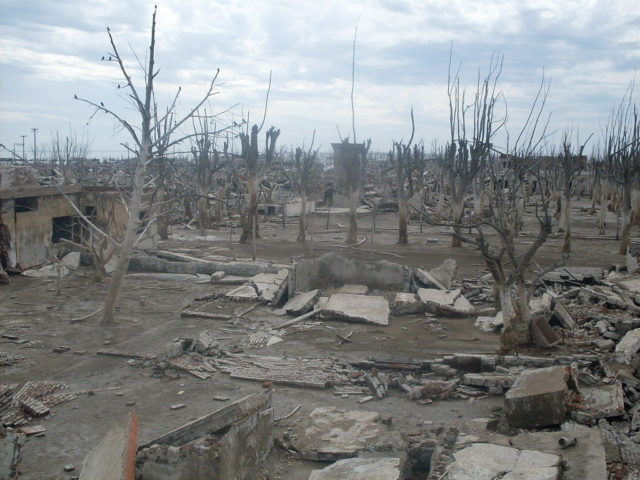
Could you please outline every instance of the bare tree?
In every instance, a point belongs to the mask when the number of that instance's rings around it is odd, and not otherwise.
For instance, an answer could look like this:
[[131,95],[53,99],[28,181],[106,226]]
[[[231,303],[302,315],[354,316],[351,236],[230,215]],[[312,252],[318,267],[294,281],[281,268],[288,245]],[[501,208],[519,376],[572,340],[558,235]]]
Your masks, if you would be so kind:
[[453,229],[452,247],[461,247],[460,235],[466,195],[479,172],[483,170],[491,153],[493,138],[504,124],[506,118],[496,119],[495,110],[502,98],[502,93],[497,91],[497,84],[502,68],[502,57],[492,56],[488,72],[484,78],[478,73],[476,91],[469,106],[465,91],[460,84],[459,70],[452,76],[450,60],[447,92],[449,101],[450,125],[450,138],[445,150],[444,167],[446,169],[451,197]]
[[[109,285],[103,310],[102,325],[114,324],[114,310],[119,298],[132,250],[138,241],[146,231],[139,232],[141,208],[148,165],[158,156],[158,147],[166,149],[182,141],[184,137],[174,140],[169,140],[174,133],[213,95],[215,82],[219,73],[215,74],[202,100],[180,120],[175,121],[164,130],[159,137],[155,127],[173,113],[181,90],[180,87],[169,107],[163,115],[157,115],[158,109],[154,99],[154,81],[158,73],[155,64],[156,28],[156,9],[154,9],[151,26],[151,37],[148,55],[148,62],[143,71],[144,75],[143,91],[139,91],[133,82],[132,78],[117,47],[109,28],[107,30],[112,51],[103,58],[117,63],[125,83],[117,86],[126,90],[131,101],[140,116],[140,126],[136,127],[113,110],[107,107],[101,102],[96,102],[75,96],[76,99],[86,103],[95,108],[93,116],[101,112],[112,116],[129,134],[134,142],[132,166],[133,173],[131,179],[130,194],[127,201],[128,219],[123,240],[118,242],[117,265]],[[147,218],[147,228],[150,223]]]
[[[571,201],[572,191],[576,178],[583,170],[586,164],[586,158],[582,156],[586,143],[580,145],[577,152],[573,149],[571,141],[571,135],[568,131],[563,134],[562,149],[558,159],[560,165],[562,182],[562,197],[561,212],[560,231],[565,234],[561,253],[571,253]],[[592,137],[590,135],[586,142]]]
[[399,231],[398,244],[408,244],[408,201],[413,197],[415,193],[422,190],[423,180],[426,164],[426,159],[423,146],[419,145],[412,146],[415,130],[415,126],[413,110],[411,108],[411,122],[412,128],[410,137],[407,143],[399,142],[393,142],[393,147],[390,153],[390,160],[396,173],[398,206],[399,214]]
[[629,247],[632,224],[631,220],[632,198],[632,188],[637,183],[640,172],[640,111],[633,97],[634,85],[631,85],[618,105],[611,114],[605,130],[606,159],[609,170],[610,180],[622,190],[622,203],[621,207],[622,219],[622,230],[619,250],[619,254],[626,254]]
[[89,144],[88,140],[83,136],[79,136],[72,132],[63,139],[60,136],[59,132],[56,131],[52,136],[50,144],[50,162],[51,168],[60,172],[63,176],[65,184],[69,184],[74,183],[74,173],[81,169],[83,164],[86,160]]
[[297,241],[306,242],[306,228],[307,220],[306,215],[307,207],[307,203],[313,170],[317,157],[319,149],[314,150],[315,131],[314,131],[309,149],[305,151],[300,147],[296,148],[295,153],[295,166],[298,179],[298,188],[301,199],[301,210],[299,220],[299,231]]

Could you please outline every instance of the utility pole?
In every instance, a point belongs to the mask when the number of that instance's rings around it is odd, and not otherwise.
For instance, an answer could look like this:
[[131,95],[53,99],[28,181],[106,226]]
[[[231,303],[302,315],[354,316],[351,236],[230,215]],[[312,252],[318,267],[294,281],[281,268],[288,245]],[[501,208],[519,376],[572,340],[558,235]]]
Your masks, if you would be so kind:
[[32,128],[31,129],[33,133],[33,146],[34,158],[33,156],[34,164],[37,160],[37,153],[36,140],[38,128]]
[[22,139],[22,159],[24,162],[25,158],[25,141],[26,135],[20,135],[20,136]]

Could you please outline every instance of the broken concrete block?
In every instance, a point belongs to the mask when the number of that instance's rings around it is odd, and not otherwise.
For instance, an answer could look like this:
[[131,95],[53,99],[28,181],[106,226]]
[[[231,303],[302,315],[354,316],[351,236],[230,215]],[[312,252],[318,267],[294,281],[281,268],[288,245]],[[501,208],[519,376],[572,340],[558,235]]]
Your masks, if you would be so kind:
[[80,480],[92,480],[96,479],[111,480],[135,480],[136,454],[138,443],[138,418],[135,413],[131,413],[126,423],[112,428],[103,439],[85,458],[82,465]]
[[478,387],[483,387],[487,389],[494,388],[506,389],[512,386],[516,379],[515,375],[500,373],[487,372],[485,373],[469,373],[464,375],[461,382],[463,384]]
[[422,385],[416,387],[410,390],[407,395],[410,400],[416,400],[421,398],[436,399],[445,399],[450,397],[456,390],[457,384],[456,380],[447,381],[431,380],[425,380]]
[[566,366],[558,366],[537,369],[526,371],[521,374],[505,395],[505,413],[510,426],[517,428],[530,428],[557,425],[564,421],[567,410],[567,404],[573,391],[577,390],[576,382],[570,367]]
[[411,314],[424,312],[425,308],[424,303],[420,301],[416,294],[410,293],[405,293],[401,292],[396,294],[394,301],[394,305],[393,310],[394,314],[399,315]]
[[544,348],[549,348],[559,343],[560,339],[548,323],[546,315],[539,313],[531,318],[530,325],[531,336],[538,345]]
[[301,315],[311,310],[315,304],[320,295],[320,290],[316,289],[296,295],[290,299],[283,307],[287,314],[296,315]]
[[357,457],[361,451],[382,450],[391,448],[397,444],[400,438],[398,434],[390,431],[388,426],[379,422],[381,415],[376,412],[361,410],[342,410],[335,407],[320,407],[315,409],[297,425],[294,430],[290,432],[290,443],[300,454],[303,459],[315,461],[334,461],[347,458]]
[[212,335],[205,331],[200,333],[193,343],[193,350],[200,354],[204,354],[211,353],[209,352],[219,344]]
[[381,296],[372,296],[341,294],[331,295],[327,303],[323,308],[321,315],[324,318],[331,318],[348,321],[370,323],[378,325],[388,325],[390,312],[387,300]]
[[456,272],[457,268],[457,262],[453,259],[448,258],[441,265],[433,269],[429,270],[430,275],[434,278],[447,290],[451,288],[452,282]]
[[443,290],[447,290],[432,274],[427,271],[417,268],[415,270],[415,276],[418,281],[422,285],[427,288],[434,288]]
[[592,341],[592,342],[599,350],[604,352],[608,352],[612,351],[615,345],[614,341],[610,339],[603,339],[597,338]]
[[337,461],[331,465],[320,470],[313,470],[310,475],[308,480],[401,480],[400,462],[400,458],[390,457],[383,457],[381,458],[354,458]]
[[512,480],[530,479],[535,480],[558,480],[560,473],[560,456],[532,450],[521,450],[514,448],[484,443],[475,443],[454,453],[455,462],[451,465],[447,478],[451,480],[493,480],[497,478]]
[[366,295],[369,289],[367,285],[346,284],[339,288],[336,293],[344,294],[361,295]]
[[540,297],[530,298],[529,304],[530,314],[533,315],[540,313],[545,313],[550,311],[553,301],[553,297],[546,292]]
[[255,301],[259,300],[259,295],[256,289],[253,285],[247,284],[246,283],[232,290],[225,294],[226,298],[236,301]]
[[274,273],[260,273],[252,277],[243,285],[227,293],[225,297],[235,301],[253,301],[257,300],[270,305],[277,305],[287,291],[289,271],[284,269]]
[[576,323],[562,302],[556,299],[554,303],[553,311],[552,315],[552,319],[557,321],[563,328],[570,330],[576,328]]
[[630,356],[636,354],[640,349],[640,328],[633,329],[635,330],[628,331],[616,347],[616,352],[620,354]]
[[426,289],[420,288],[417,293],[419,298],[425,305],[425,310],[430,313],[443,316],[452,317],[461,317],[473,315],[476,309],[469,303],[467,299],[462,296],[460,289],[452,290]]

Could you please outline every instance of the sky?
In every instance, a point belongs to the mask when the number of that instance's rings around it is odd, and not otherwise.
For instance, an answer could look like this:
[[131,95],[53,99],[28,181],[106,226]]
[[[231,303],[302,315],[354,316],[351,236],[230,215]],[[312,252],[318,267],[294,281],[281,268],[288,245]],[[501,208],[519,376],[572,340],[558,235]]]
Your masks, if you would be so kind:
[[[272,80],[265,125],[280,128],[279,146],[309,146],[315,130],[315,145],[328,152],[341,136],[352,135],[350,94],[354,28],[358,26],[355,62],[355,121],[357,140],[372,138],[372,151],[389,151],[394,140],[408,139],[411,131],[410,110],[414,108],[416,136],[427,144],[446,142],[448,129],[447,77],[450,53],[464,85],[473,90],[478,73],[486,72],[493,53],[505,57],[498,86],[507,101],[509,133],[519,130],[525,119],[543,73],[551,83],[545,111],[551,114],[549,132],[572,131],[583,139],[593,133],[592,147],[597,143],[612,107],[621,99],[640,67],[640,3],[636,0],[581,1],[559,0],[379,0],[362,1],[312,0],[170,0],[158,2],[156,52],[156,97],[160,106],[169,104],[178,87],[182,87],[177,107],[178,116],[186,114],[202,97],[217,69],[216,94],[205,105],[208,113],[220,113],[220,125],[248,116],[251,123],[261,120],[271,71]],[[120,116],[139,124],[139,118],[121,88],[122,77],[116,63],[101,60],[111,52],[106,27],[110,29],[135,83],[140,86],[142,75],[136,57],[144,63],[148,50],[153,3],[130,0],[0,0],[0,142],[21,154],[22,135],[26,135],[25,155],[33,156],[33,128],[37,128],[38,155],[46,154],[53,135],[85,137],[91,157],[127,156],[121,144],[132,141],[115,120],[74,99],[74,95],[104,104]],[[187,134],[192,127],[188,124],[179,134]],[[176,148],[188,151],[188,142]]]

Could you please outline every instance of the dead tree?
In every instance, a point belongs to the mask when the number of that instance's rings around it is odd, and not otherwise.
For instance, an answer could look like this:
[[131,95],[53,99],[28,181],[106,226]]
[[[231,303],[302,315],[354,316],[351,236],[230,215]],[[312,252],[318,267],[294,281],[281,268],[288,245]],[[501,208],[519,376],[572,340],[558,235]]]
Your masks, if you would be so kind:
[[[102,325],[114,324],[114,311],[121,292],[131,253],[138,240],[146,233],[146,227],[140,233],[140,215],[144,189],[147,184],[147,167],[157,157],[159,145],[168,148],[182,141],[184,137],[175,140],[167,141],[214,93],[214,86],[218,73],[215,74],[202,100],[188,113],[179,120],[175,121],[158,137],[156,133],[156,123],[164,121],[167,116],[173,113],[180,93],[180,87],[164,115],[155,115],[158,110],[154,94],[154,81],[159,72],[155,67],[156,21],[156,9],[154,9],[151,26],[151,38],[147,59],[148,63],[144,69],[144,82],[142,92],[136,87],[112,36],[110,29],[107,30],[112,51],[102,58],[117,63],[125,83],[117,86],[126,90],[133,106],[140,116],[140,126],[136,127],[113,110],[107,107],[101,102],[96,102],[75,96],[76,99],[84,102],[96,109],[93,115],[104,113],[114,118],[130,135],[134,143],[132,165],[133,172],[127,202],[128,219],[123,240],[118,242],[117,264],[109,285],[103,309]],[[147,228],[150,223],[147,218]],[[100,230],[96,225],[95,229]]]
[[627,90],[620,103],[611,114],[605,130],[606,160],[609,170],[609,179],[622,190],[622,203],[621,207],[622,227],[619,249],[619,254],[626,254],[629,247],[632,224],[631,220],[632,200],[632,188],[639,181],[640,169],[640,110],[633,97],[634,90],[633,85]]
[[402,141],[393,143],[393,147],[390,153],[390,160],[396,173],[399,222],[399,231],[398,244],[408,244],[408,201],[413,197],[415,193],[422,190],[424,173],[426,166],[426,159],[423,147],[418,145],[412,146],[415,130],[415,125],[413,112],[412,108],[411,115],[412,132],[409,140],[405,145]]
[[300,147],[296,148],[295,153],[295,162],[296,172],[298,179],[298,189],[301,200],[301,210],[299,220],[299,232],[296,240],[302,242],[306,241],[306,233],[307,217],[306,219],[307,203],[312,175],[319,149],[314,150],[313,147],[315,136],[315,130],[312,138],[311,145],[307,151],[304,150]]
[[64,180],[64,184],[70,184],[75,182],[74,174],[82,169],[82,165],[86,160],[89,144],[88,140],[83,136],[79,137],[75,134],[71,133],[63,139],[60,136],[59,131],[52,135],[50,146],[50,165],[52,169],[60,172],[63,176]]
[[[491,57],[488,74],[483,78],[478,74],[476,90],[470,106],[466,97],[466,91],[461,87],[459,73],[451,74],[451,61],[449,66],[448,87],[447,91],[449,102],[450,138],[445,149],[444,162],[451,198],[451,212],[453,227],[452,247],[461,247],[460,235],[466,195],[480,171],[486,166],[492,147],[493,138],[504,124],[504,118],[496,121],[495,110],[503,95],[497,91],[497,82],[501,73],[502,57]],[[469,125],[472,131],[467,131]]]
[[274,157],[274,153],[277,139],[280,134],[280,130],[272,126],[265,132],[265,154],[261,156],[259,152],[258,137],[264,123],[264,118],[261,126],[255,125],[251,128],[251,133],[243,132],[239,134],[241,142],[242,151],[241,155],[247,175],[247,182],[248,200],[246,213],[242,218],[242,232],[240,238],[240,243],[247,243],[251,237],[260,238],[257,212],[258,206],[258,191],[259,179],[269,167]]
[[562,150],[558,158],[562,180],[562,193],[560,231],[564,233],[564,239],[561,253],[571,253],[571,198],[573,185],[577,176],[581,173],[585,165],[583,158],[583,152],[586,145],[586,142],[579,147],[577,152],[574,151],[571,142],[571,135],[567,132],[564,133],[562,143]]

